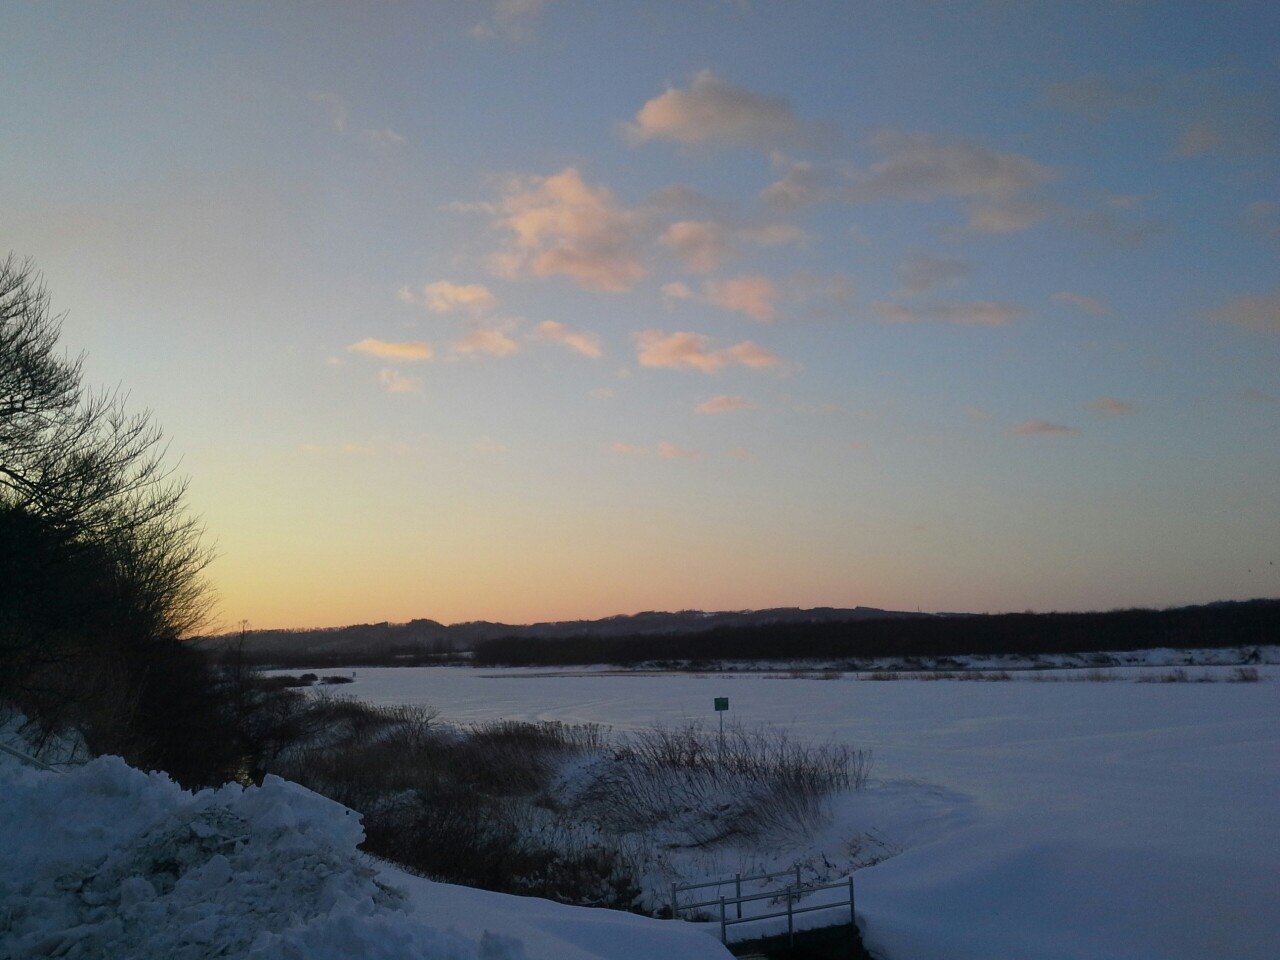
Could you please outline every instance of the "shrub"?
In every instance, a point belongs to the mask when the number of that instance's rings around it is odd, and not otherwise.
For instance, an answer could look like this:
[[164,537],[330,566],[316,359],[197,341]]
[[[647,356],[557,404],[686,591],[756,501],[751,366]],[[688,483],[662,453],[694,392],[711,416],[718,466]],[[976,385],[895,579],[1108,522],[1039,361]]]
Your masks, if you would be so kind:
[[824,799],[835,791],[863,786],[869,773],[870,755],[841,746],[808,745],[775,730],[728,729],[722,750],[718,737],[697,726],[648,730],[615,739],[601,726],[503,720],[462,726],[440,723],[433,710],[376,706],[321,694],[305,699],[302,740],[281,752],[272,770],[364,813],[367,850],[436,879],[584,904],[635,909],[640,890],[636,879],[658,863],[650,847],[656,836],[667,846],[702,847],[733,836],[759,836],[809,830],[822,819]]

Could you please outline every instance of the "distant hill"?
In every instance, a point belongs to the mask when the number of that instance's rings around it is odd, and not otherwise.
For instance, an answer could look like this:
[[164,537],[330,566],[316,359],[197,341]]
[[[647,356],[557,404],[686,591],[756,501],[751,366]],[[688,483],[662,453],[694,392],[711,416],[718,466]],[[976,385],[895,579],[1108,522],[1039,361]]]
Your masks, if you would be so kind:
[[1031,658],[1047,655],[1168,648],[1254,647],[1280,644],[1280,600],[1230,601],[1162,610],[1136,609],[1099,612],[870,616],[720,625],[684,634],[502,639],[483,640],[475,649],[471,661],[484,666],[548,666],[661,664],[670,666],[731,661],[816,661],[851,664],[876,658],[896,658],[905,663],[927,657],[935,662],[974,655]]
[[[470,651],[483,642],[516,638],[543,640],[678,636],[716,629],[805,624],[831,624],[880,619],[927,617],[934,616],[858,606],[851,608],[775,608],[759,610],[709,612],[694,610],[617,615],[595,620],[556,621],[522,625],[477,621],[446,625],[430,619],[417,619],[404,623],[378,623],[314,629],[248,631],[244,637],[244,653],[255,662],[306,663],[333,665],[420,659]],[[239,633],[210,638],[206,643],[212,649],[225,649],[239,644]]]

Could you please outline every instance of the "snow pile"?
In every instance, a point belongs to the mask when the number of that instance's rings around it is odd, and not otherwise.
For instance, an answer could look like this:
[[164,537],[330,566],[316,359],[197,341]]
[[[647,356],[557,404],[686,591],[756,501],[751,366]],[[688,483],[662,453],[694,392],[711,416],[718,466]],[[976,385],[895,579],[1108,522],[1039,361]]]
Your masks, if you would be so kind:
[[191,794],[160,774],[144,774],[115,757],[102,757],[65,775],[31,769],[7,759],[0,762],[0,920],[0,955],[17,957],[156,958],[239,957],[320,960],[401,960],[523,960],[525,952],[517,941],[484,933],[475,941],[425,924],[414,917],[403,893],[381,880],[357,847],[364,833],[355,813],[285,780],[269,777],[261,787],[226,786]]

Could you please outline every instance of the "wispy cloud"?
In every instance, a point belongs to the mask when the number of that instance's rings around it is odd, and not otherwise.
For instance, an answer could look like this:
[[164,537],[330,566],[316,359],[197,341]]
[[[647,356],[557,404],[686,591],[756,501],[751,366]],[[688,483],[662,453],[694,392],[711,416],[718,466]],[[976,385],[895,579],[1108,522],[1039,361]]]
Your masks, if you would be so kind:
[[349,118],[349,111],[344,101],[335,95],[327,93],[312,93],[311,100],[321,106],[330,125],[335,131],[342,133],[346,131]]
[[533,34],[532,23],[549,4],[551,0],[496,0],[491,15],[473,25],[469,32],[474,39],[485,41],[492,40],[522,41],[530,39]]
[[883,198],[924,201],[942,198],[977,198],[996,201],[1008,200],[1059,177],[1057,170],[1019,154],[998,152],[968,141],[949,140],[925,134],[883,129],[871,137],[871,146],[884,157],[858,178],[855,187],[856,193],[871,199]]
[[704,414],[717,414],[743,410],[755,409],[756,405],[745,397],[728,395],[718,395],[705,400],[694,408],[697,413]]
[[502,329],[494,328],[477,327],[450,345],[451,352],[459,355],[505,357],[520,352],[520,345]]
[[361,131],[361,136],[370,143],[382,148],[390,148],[403,145],[407,140],[404,136],[391,128],[386,127],[378,129],[366,129]]
[[385,341],[374,338],[366,338],[347,346],[347,350],[364,354],[382,359],[398,362],[410,362],[430,360],[434,355],[434,350],[429,344],[421,341],[405,341],[399,342]]
[[620,206],[607,188],[587,185],[576,168],[569,167],[550,177],[523,177],[509,182],[498,207],[498,226],[510,234],[507,245],[493,257],[493,267],[504,277],[566,275],[585,288],[609,291],[628,291],[646,272],[635,247],[642,228],[636,213]]
[[378,381],[387,392],[399,394],[421,392],[423,385],[422,378],[405,375],[393,368],[385,368],[377,372]]
[[958,257],[938,257],[927,254],[916,254],[903,262],[899,268],[899,275],[904,293],[912,295],[924,294],[938,287],[954,284],[968,277],[971,271],[970,262]]
[[651,329],[636,334],[637,362],[642,366],[715,373],[728,366],[739,365],[754,369],[783,369],[784,363],[778,356],[751,341],[745,341],[723,349],[713,349],[711,339],[704,335],[691,332],[679,332],[667,333],[661,330]]
[[470,444],[470,449],[474,452],[486,455],[496,455],[505,453],[507,449],[506,445],[493,439],[492,437],[486,435],[478,438]]
[[1266,92],[1265,81],[1236,69],[1177,72],[1170,71],[1110,76],[1096,73],[1053,84],[1045,90],[1045,103],[1099,122],[1123,113],[1148,117],[1167,130],[1175,154],[1186,157],[1214,154],[1239,157],[1254,156],[1275,150],[1280,141],[1274,97]]
[[416,291],[407,286],[402,287],[397,294],[402,302],[417,304],[437,313],[447,313],[461,310],[474,315],[480,315],[494,308],[498,298],[483,284],[457,284],[449,281],[441,280],[423,286]]
[[922,201],[950,198],[968,203],[971,228],[980,232],[1005,233],[1025,229],[1047,216],[1051,209],[1045,204],[1026,195],[1059,177],[1058,170],[1016,153],[1000,152],[969,141],[945,139],[926,134],[884,130],[873,135],[869,143],[883,158],[855,175],[848,195],[855,201],[893,200]]
[[909,306],[886,302],[876,303],[873,308],[886,320],[895,323],[935,322],[948,324],[997,327],[1012,324],[1026,316],[1025,311],[1015,305],[989,301],[960,302],[956,301],[939,301]]
[[620,455],[634,457],[647,455],[650,451],[645,447],[618,441],[611,443],[609,448],[613,452]]
[[744,275],[725,279],[708,281],[704,288],[704,296],[708,303],[728,311],[741,313],[761,322],[770,322],[776,318],[775,301],[778,295],[777,286],[767,277],[756,275]]
[[1090,409],[1098,413],[1109,416],[1116,416],[1131,415],[1138,412],[1137,406],[1132,403],[1114,398],[1100,398],[1089,405]]
[[698,273],[708,273],[719,269],[732,253],[726,231],[722,225],[712,221],[678,221],[670,225],[659,240],[679,256],[688,271]]
[[685,270],[692,273],[711,273],[723,266],[743,243],[765,248],[776,247],[802,242],[806,236],[803,230],[790,224],[773,223],[734,227],[715,220],[682,220],[670,224],[659,238],[660,242],[679,257]]
[[[331,128],[339,134],[348,135],[351,118],[350,111],[344,99],[330,93],[313,93],[310,99],[320,105]],[[389,148],[403,145],[407,141],[403,135],[389,127],[373,129],[361,129],[358,135],[368,143],[381,148]]]
[[1057,303],[1073,307],[1087,313],[1097,316],[1103,316],[1110,313],[1110,307],[1102,300],[1083,294],[1063,291],[1052,294],[1052,300]]
[[1257,296],[1243,296],[1232,299],[1207,314],[1208,319],[1215,322],[1226,323],[1250,330],[1269,333],[1280,333],[1280,292]]
[[1045,200],[1017,198],[1003,201],[988,203],[975,203],[969,206],[969,228],[976,233],[997,234],[1008,234],[1022,232],[1046,219],[1056,208]]
[[1280,395],[1270,393],[1254,388],[1248,388],[1240,392],[1240,399],[1250,403],[1269,404],[1280,404]]
[[664,459],[699,459],[702,455],[700,451],[684,448],[671,442],[663,440],[651,447],[618,441],[613,442],[609,446],[610,451],[621,456],[632,457],[646,457],[654,455]]
[[559,321],[543,321],[537,327],[531,339],[558,343],[584,356],[596,359],[603,355],[599,337],[593,333],[577,330]]
[[657,456],[667,459],[695,459],[700,458],[701,454],[699,451],[683,448],[673,443],[666,441],[661,441],[657,445],[656,450]]
[[632,143],[663,140],[690,146],[768,146],[799,135],[801,128],[788,102],[783,99],[763,96],[729,84],[707,69],[696,74],[688,88],[669,87],[665,92],[646,102],[630,123],[623,124],[624,133]]
[[1265,200],[1250,202],[1244,209],[1241,215],[1241,225],[1246,232],[1270,241],[1280,239],[1280,202]]
[[680,281],[663,285],[662,291],[667,297],[703,302],[728,311],[741,313],[761,322],[770,322],[776,318],[776,300],[779,294],[778,286],[766,277],[755,275],[746,275],[727,279],[704,281],[700,293]]
[[337,455],[347,457],[360,457],[374,455],[377,447],[370,443],[362,443],[344,442],[336,444],[321,444],[305,443],[298,445],[300,451],[309,455]]
[[1033,419],[1022,422],[1013,427],[1011,431],[1014,435],[1023,436],[1034,436],[1038,435],[1066,437],[1080,435],[1080,430],[1074,427],[1038,419]]
[[1044,94],[1044,100],[1047,105],[1095,119],[1100,119],[1116,111],[1148,108],[1156,105],[1164,94],[1164,84],[1150,75],[1124,84],[1097,72],[1048,85]]
[[794,210],[817,202],[826,196],[829,186],[828,177],[809,161],[796,160],[776,151],[771,156],[772,165],[782,175],[761,191],[760,198],[766,203],[783,210]]

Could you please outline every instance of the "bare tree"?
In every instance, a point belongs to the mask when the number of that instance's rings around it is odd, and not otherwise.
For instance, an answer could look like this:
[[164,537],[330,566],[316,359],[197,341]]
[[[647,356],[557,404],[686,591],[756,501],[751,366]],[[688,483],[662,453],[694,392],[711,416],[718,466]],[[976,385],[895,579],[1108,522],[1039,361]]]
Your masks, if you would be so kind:
[[[112,702],[124,728],[140,708],[140,691],[175,651],[158,645],[172,644],[196,630],[209,612],[210,596],[202,573],[212,556],[202,542],[202,526],[186,509],[186,482],[167,467],[163,434],[148,412],[131,413],[120,391],[90,392],[83,387],[82,360],[59,352],[61,318],[51,313],[49,295],[33,265],[11,255],[0,263],[0,697],[37,700],[56,713],[79,701]],[[129,677],[129,689],[106,696],[98,689],[106,677]]]

